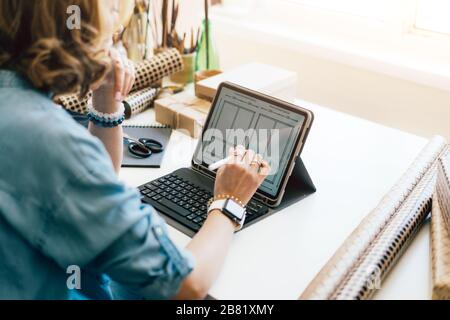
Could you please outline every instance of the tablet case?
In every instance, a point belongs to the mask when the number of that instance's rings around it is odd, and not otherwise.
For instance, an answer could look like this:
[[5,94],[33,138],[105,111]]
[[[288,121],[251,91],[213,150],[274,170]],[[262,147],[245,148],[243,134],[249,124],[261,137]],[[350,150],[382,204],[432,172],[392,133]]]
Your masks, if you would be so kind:
[[[148,138],[153,139],[163,144],[164,148],[167,148],[171,136],[172,130],[166,126],[154,125],[149,125],[147,126],[123,126],[124,133],[135,139]],[[165,152],[154,154],[151,157],[143,159],[132,156],[128,150],[127,146],[124,146],[124,153],[123,158],[122,167],[145,168],[160,168],[163,161]]]
[[369,299],[376,293],[385,277],[408,246],[417,232],[426,220],[431,210],[431,201],[435,185],[437,169],[437,162],[447,147],[445,139],[436,136],[425,148],[398,182],[350,236],[309,285],[300,298],[317,300],[332,299],[346,300]]
[[299,157],[296,162],[293,172],[286,187],[285,193],[283,199],[281,203],[277,208],[271,209],[272,213],[278,212],[298,202],[315,193],[317,190],[304,164],[303,160]]

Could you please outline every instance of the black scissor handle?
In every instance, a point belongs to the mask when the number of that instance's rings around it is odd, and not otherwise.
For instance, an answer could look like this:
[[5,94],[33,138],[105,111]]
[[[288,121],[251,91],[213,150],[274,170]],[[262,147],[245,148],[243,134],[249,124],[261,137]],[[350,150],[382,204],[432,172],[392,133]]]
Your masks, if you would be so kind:
[[143,138],[139,139],[139,142],[146,146],[147,148],[151,150],[152,153],[160,153],[164,151],[164,146],[159,142],[153,139],[152,139]]
[[129,152],[134,156],[138,158],[142,158],[143,159],[148,158],[153,154],[152,150],[145,146],[137,143],[130,143],[128,147]]

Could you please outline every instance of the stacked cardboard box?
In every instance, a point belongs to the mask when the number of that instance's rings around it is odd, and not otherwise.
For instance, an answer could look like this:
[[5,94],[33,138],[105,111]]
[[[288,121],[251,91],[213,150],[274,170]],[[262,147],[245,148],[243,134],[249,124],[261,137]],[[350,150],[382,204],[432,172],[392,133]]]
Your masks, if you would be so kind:
[[211,104],[210,102],[200,99],[186,92],[184,92],[169,97],[158,100],[155,103],[156,121],[169,126],[175,129],[183,131],[187,133],[194,138],[199,138],[201,134],[207,117],[210,110]]

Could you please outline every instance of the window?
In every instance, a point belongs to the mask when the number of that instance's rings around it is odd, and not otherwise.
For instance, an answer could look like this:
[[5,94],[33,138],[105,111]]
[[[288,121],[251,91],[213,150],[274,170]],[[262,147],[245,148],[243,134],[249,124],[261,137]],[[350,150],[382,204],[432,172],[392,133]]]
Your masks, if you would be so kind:
[[417,29],[421,29],[429,31],[441,33],[450,34],[450,0],[418,0],[417,8],[417,12],[415,22],[415,26]]
[[281,50],[297,51],[303,54],[333,61],[431,86],[450,91],[450,0],[223,0],[224,5],[216,9],[215,22],[223,33],[232,36],[237,33],[246,41],[255,41],[276,46]]
[[406,30],[410,31],[419,30],[423,30],[436,33],[442,33],[450,35],[450,0],[224,0],[224,2],[229,8],[233,8],[240,11],[245,11],[254,12],[264,8],[269,11],[276,10],[290,14],[294,14],[293,10],[299,12],[307,10],[308,8],[331,13],[336,13],[359,18],[366,18],[389,23],[394,32],[403,32],[407,23]]
[[379,19],[383,19],[388,11],[389,5],[392,1],[392,0],[323,0],[284,0],[291,2],[334,11],[343,13],[347,13],[359,16],[364,17]]

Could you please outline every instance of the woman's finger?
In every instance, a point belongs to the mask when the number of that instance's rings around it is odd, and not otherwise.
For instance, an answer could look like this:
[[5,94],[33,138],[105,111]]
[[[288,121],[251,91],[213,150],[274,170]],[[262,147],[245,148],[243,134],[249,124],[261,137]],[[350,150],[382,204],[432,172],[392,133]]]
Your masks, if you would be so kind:
[[128,63],[128,59],[126,58],[124,54],[120,54],[120,58],[122,63],[124,74],[124,79],[123,84],[121,90],[122,97],[125,98],[127,94],[127,88],[129,84],[131,74],[130,76],[130,73]]
[[[126,65],[124,65],[124,81],[122,89],[122,97],[125,98],[128,94],[128,88],[130,87],[131,79],[132,75],[130,70],[128,66]],[[126,63],[125,61],[124,63]]]
[[245,154],[246,149],[242,146],[238,146],[235,148],[230,148],[230,158],[231,158],[230,162],[234,164],[239,163],[241,163]]
[[111,53],[111,57],[113,65],[114,71],[114,77],[115,81],[114,86],[114,91],[115,98],[118,102],[123,100],[123,89],[125,78],[125,72],[123,63],[121,58],[119,54],[114,50],[112,50]]
[[243,161],[246,166],[251,167],[254,160],[256,156],[256,153],[252,150],[246,150]]
[[270,165],[267,161],[263,160],[259,169],[259,175],[260,175],[262,180],[264,180],[270,173],[271,169]]
[[129,60],[127,58],[128,65],[127,63],[128,77],[127,85],[125,91],[125,96],[127,96],[131,91],[134,84],[135,78],[135,69],[133,63]]
[[257,154],[252,161],[251,160],[250,167],[258,174],[263,161],[263,157],[259,154]]

